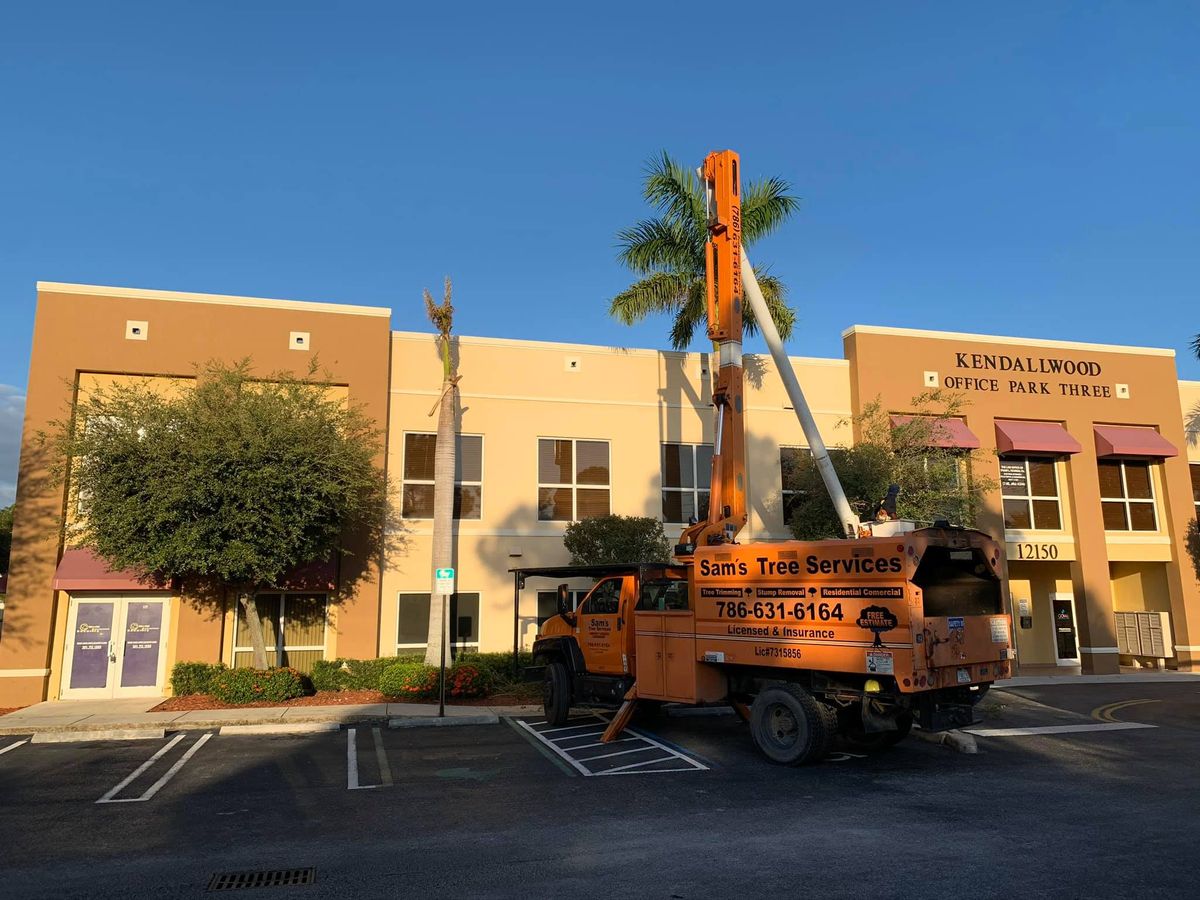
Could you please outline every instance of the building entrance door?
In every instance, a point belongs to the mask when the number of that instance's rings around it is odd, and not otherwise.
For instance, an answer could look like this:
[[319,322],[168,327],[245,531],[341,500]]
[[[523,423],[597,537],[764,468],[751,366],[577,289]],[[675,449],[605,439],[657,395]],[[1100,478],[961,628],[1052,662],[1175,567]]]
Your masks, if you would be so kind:
[[60,693],[61,699],[78,699],[147,696],[160,696],[163,690],[165,666],[163,640],[167,631],[168,597],[135,597],[127,598],[99,595],[70,597],[62,687]]
[[1056,661],[1058,665],[1079,665],[1078,639],[1076,630],[1073,599],[1071,594],[1054,593],[1050,595],[1055,641]]

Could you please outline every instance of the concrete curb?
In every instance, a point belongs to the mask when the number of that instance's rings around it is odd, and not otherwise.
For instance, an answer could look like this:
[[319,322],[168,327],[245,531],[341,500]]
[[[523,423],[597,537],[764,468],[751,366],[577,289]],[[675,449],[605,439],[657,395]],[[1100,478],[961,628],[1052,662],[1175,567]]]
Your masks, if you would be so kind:
[[933,733],[914,728],[910,735],[923,741],[944,746],[959,753],[970,754],[978,754],[978,744],[973,736],[957,730],[953,730]]
[[165,728],[112,728],[102,729],[98,728],[90,730],[35,731],[31,738],[31,743],[55,743],[99,741],[162,739],[165,737]]
[[223,736],[230,735],[277,735],[323,733],[339,731],[341,727],[341,722],[311,722],[309,723],[267,723],[235,725],[224,725],[220,727],[219,734]]
[[395,729],[426,727],[442,727],[476,725],[494,725],[499,723],[499,717],[491,713],[474,715],[448,716],[443,718],[426,716],[393,718],[388,721],[388,727]]

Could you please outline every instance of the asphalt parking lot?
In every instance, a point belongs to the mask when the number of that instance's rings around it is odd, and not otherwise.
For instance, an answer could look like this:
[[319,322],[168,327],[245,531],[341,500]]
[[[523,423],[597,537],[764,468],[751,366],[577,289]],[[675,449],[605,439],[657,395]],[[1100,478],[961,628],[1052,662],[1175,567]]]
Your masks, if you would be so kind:
[[0,895],[7,897],[199,897],[222,875],[313,870],[314,883],[248,890],[248,896],[544,897],[905,896],[1139,897],[1191,895],[1195,826],[1200,824],[1200,688],[1199,684],[1061,686],[1018,689],[990,696],[975,756],[912,738],[875,756],[839,751],[819,765],[795,769],[772,766],[759,755],[735,716],[662,716],[636,727],[624,745],[598,745],[596,720],[582,711],[554,734],[535,716],[491,726],[392,730],[364,727],[304,736],[226,736],[202,732],[169,733],[165,740],[39,745],[15,736],[0,737]]

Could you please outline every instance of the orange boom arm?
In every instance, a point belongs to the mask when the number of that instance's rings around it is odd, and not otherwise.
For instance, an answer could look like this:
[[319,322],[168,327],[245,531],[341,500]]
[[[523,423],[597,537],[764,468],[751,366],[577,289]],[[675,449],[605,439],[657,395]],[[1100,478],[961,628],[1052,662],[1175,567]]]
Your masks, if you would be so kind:
[[746,523],[742,345],[742,324],[741,215],[738,153],[727,150],[708,154],[702,169],[707,198],[709,236],[706,246],[707,313],[709,338],[717,345],[719,369],[712,396],[716,414],[710,500],[707,519],[685,529],[675,555],[689,557],[696,547],[733,541]]

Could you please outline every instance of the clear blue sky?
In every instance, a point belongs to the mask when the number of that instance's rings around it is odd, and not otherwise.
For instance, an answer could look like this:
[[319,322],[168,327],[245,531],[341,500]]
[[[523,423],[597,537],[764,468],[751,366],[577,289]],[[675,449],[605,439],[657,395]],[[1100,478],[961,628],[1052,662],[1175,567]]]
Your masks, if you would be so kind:
[[[0,431],[15,426],[11,398],[24,391],[37,279],[391,306],[395,329],[426,329],[419,292],[454,276],[459,333],[653,347],[665,345],[666,321],[625,329],[606,318],[607,299],[628,282],[615,258],[614,231],[647,213],[639,193],[643,162],[662,148],[689,162],[726,145],[741,151],[747,175],[777,174],[794,183],[803,211],[753,255],[789,284],[801,318],[792,353],[839,357],[841,329],[854,322],[1175,347],[1182,377],[1200,378],[1186,343],[1200,327],[1194,304],[1200,268],[1200,5],[1191,2],[751,4],[447,4],[248,2],[74,4],[30,1],[3,5],[0,22]],[[0,458],[0,496],[11,475]]]

